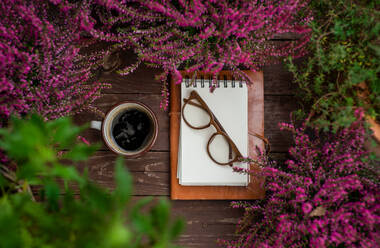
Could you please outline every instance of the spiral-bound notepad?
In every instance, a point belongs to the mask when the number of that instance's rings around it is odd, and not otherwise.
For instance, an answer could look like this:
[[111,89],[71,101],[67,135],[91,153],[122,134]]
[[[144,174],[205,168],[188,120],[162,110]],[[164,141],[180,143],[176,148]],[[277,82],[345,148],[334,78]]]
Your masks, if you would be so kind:
[[[222,166],[215,163],[210,159],[206,149],[209,138],[216,130],[212,126],[208,128],[200,130],[196,130],[189,127],[181,117],[178,157],[178,166],[177,175],[180,185],[189,186],[220,186],[224,185],[229,186],[246,186],[250,180],[247,175],[234,172],[230,166]],[[246,82],[231,80],[219,80],[214,90],[211,94],[210,89],[211,80],[196,79],[192,84],[189,79],[184,79],[181,85],[181,104],[184,105],[183,98],[188,98],[191,91],[195,90],[206,103],[224,128],[227,133],[234,142],[243,156],[247,156],[248,152],[248,96]],[[245,168],[247,165],[243,163],[234,163],[234,166],[239,166]],[[203,118],[193,113],[192,118]],[[222,148],[219,152],[226,152]]]

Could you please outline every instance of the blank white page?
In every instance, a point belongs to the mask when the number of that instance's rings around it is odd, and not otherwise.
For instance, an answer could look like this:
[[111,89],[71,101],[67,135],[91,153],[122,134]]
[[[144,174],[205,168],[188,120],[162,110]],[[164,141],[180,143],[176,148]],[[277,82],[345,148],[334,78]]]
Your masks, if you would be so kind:
[[[212,126],[205,129],[199,130],[192,129],[186,124],[181,115],[181,120],[179,153],[178,170],[179,184],[184,185],[243,186],[248,185],[248,175],[235,173],[229,165],[222,166],[215,163],[211,160],[207,152],[207,143],[212,134],[217,130]],[[181,90],[181,105],[184,106],[183,98],[188,98],[192,90],[196,90],[209,107],[238,148],[242,155],[246,157],[248,153],[248,123],[247,110],[248,100],[247,88],[244,82],[240,88],[238,83],[232,88],[232,82],[228,81],[226,89],[222,80],[219,87],[215,89],[213,93],[210,92],[208,80],[202,89],[200,80],[196,81],[197,88],[192,86],[188,87],[182,81]],[[240,166],[246,168],[246,163],[235,163],[234,166]],[[194,115],[193,118],[198,118]]]

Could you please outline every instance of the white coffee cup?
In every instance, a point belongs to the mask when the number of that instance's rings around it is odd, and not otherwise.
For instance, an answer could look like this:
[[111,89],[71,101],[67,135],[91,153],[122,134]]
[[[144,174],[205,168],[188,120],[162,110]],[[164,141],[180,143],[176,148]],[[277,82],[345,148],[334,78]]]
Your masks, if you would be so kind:
[[[106,146],[112,151],[117,154],[122,155],[129,158],[134,158],[140,156],[151,149],[155,142],[157,138],[158,132],[158,123],[157,118],[154,113],[149,107],[142,103],[134,101],[124,101],[112,107],[106,114],[103,121],[91,121],[90,127],[101,131],[103,140]],[[131,110],[133,109],[140,111],[147,115],[151,123],[149,132],[145,139],[140,147],[133,151],[127,150],[118,145],[115,139],[112,134],[112,131],[119,119],[127,110]]]

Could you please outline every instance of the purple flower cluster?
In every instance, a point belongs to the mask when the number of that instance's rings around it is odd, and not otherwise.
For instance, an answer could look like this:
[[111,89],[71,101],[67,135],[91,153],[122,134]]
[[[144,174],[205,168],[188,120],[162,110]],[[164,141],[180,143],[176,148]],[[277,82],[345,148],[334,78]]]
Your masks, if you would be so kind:
[[0,5],[0,117],[3,121],[8,119],[10,115],[22,115],[31,112],[36,112],[42,115],[47,119],[53,119],[78,112],[93,102],[100,94],[100,90],[108,85],[93,82],[91,81],[92,70],[95,66],[97,61],[101,58],[101,54],[85,57],[79,55],[80,43],[80,35],[82,31],[88,31],[93,28],[93,23],[89,17],[89,6],[72,4],[64,0],[35,0],[31,1],[19,0],[1,0]]
[[[174,78],[175,82],[180,82],[182,77],[178,69],[183,68],[188,72],[194,72],[201,70],[211,73],[214,77],[224,68],[233,70],[237,77],[249,81],[249,79],[239,68],[257,70],[264,64],[276,61],[280,58],[291,55],[297,57],[305,54],[305,45],[310,37],[310,29],[308,25],[312,19],[308,6],[308,1],[292,0],[285,1],[271,0],[262,1],[239,0],[235,1],[217,0],[170,1],[144,0],[123,1],[111,0],[96,0],[98,4],[113,12],[107,11],[99,18],[105,22],[107,28],[114,27],[118,29],[117,33],[106,32],[106,29],[92,33],[95,37],[112,42],[118,42],[120,47],[132,47],[138,55],[140,60],[152,66],[163,68],[164,72],[161,78],[165,80],[169,72]],[[292,33],[301,36],[298,40],[277,44],[271,41],[277,34]],[[167,88],[164,83],[162,96],[167,97]]]
[[367,166],[368,155],[363,146],[365,134],[362,113],[357,110],[358,120],[349,128],[343,129],[336,133],[323,133],[316,130],[309,130],[305,127],[297,128],[290,124],[281,124],[281,128],[293,131],[295,145],[288,150],[292,158],[286,162],[287,166],[286,171],[281,169],[273,163],[268,163],[263,157],[259,162],[266,165],[263,169],[263,174],[266,178],[267,197],[259,202],[233,202],[232,207],[245,209],[245,214],[238,226],[238,239],[234,241],[220,241],[227,247],[329,247],[377,247],[380,239],[380,186],[377,181],[371,181],[359,175]]

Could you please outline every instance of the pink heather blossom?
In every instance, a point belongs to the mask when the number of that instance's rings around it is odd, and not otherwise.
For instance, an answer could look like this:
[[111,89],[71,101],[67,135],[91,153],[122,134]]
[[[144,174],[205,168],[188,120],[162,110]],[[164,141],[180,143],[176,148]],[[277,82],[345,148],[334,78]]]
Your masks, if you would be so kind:
[[380,188],[378,174],[376,179],[370,181],[368,177],[361,176],[369,173],[368,164],[370,160],[364,146],[366,132],[364,126],[364,118],[363,111],[358,109],[356,113],[357,121],[353,123],[351,127],[340,130],[336,133],[324,132],[302,126],[298,129],[291,124],[281,124],[282,128],[292,131],[294,135],[294,145],[289,151],[292,158],[287,161],[288,169],[281,169],[278,165],[262,155],[257,162],[263,167],[262,174],[265,178],[266,196],[265,200],[248,202],[240,201],[231,203],[233,208],[243,208],[245,212],[244,216],[239,222],[237,232],[239,236],[234,241],[220,240],[221,245],[232,248],[271,247],[310,247],[314,248],[327,247],[377,247],[380,239]]
[[[10,115],[22,116],[34,111],[48,119],[55,119],[60,117],[77,113],[86,108],[93,108],[92,104],[100,95],[101,90],[110,85],[93,81],[93,72],[98,66],[98,62],[102,57],[102,51],[95,54],[80,55],[79,51],[82,44],[80,34],[91,29],[94,22],[90,17],[90,7],[86,4],[74,4],[66,0],[0,0],[0,127],[6,125]],[[8,160],[0,150],[0,163],[6,164]]]
[[100,96],[101,89],[109,85],[92,82],[92,71],[97,66],[95,62],[101,58],[103,54],[83,56],[78,53],[81,45],[80,36],[81,32],[91,29],[94,22],[90,19],[88,6],[72,4],[66,0],[58,1],[51,1],[37,0],[33,1],[15,0],[1,0],[0,5],[0,116],[3,126],[10,115],[24,115],[31,112],[36,112],[42,115],[47,119],[52,119],[76,113],[87,107]]
[[[117,43],[119,47],[125,47],[132,48],[138,56],[139,60],[153,67],[159,67],[167,74],[171,73],[176,83],[181,82],[182,77],[178,72],[179,68],[191,73],[201,70],[209,72],[213,77],[223,69],[233,70],[238,78],[245,80],[249,83],[249,78],[239,69],[258,70],[265,64],[277,62],[282,58],[289,56],[297,57],[302,56],[306,53],[305,45],[309,41],[311,30],[308,25],[312,19],[310,10],[308,6],[309,1],[292,0],[284,1],[273,0],[259,1],[244,0],[230,1],[222,0],[218,1],[202,0],[193,1],[143,0],[121,1],[117,0],[96,0],[97,5],[102,5],[99,18],[106,25],[90,33],[102,40]],[[277,34],[292,33],[298,35],[299,39],[279,44],[271,41]],[[110,27],[119,32],[109,32]],[[161,105],[166,107],[166,102]]]

